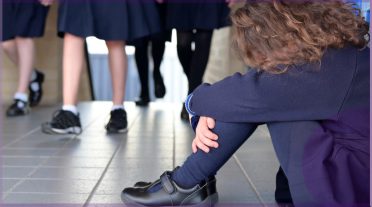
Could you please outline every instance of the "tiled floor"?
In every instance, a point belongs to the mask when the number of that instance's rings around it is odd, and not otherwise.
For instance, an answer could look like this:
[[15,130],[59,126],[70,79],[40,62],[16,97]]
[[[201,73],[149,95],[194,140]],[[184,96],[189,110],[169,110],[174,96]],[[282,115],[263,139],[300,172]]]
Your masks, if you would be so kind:
[[[106,134],[104,127],[111,106],[109,102],[88,102],[79,105],[84,132],[79,136],[55,136],[43,134],[40,130],[40,123],[50,120],[53,113],[58,107],[40,107],[33,109],[32,113],[26,117],[12,118],[2,118],[1,150],[2,166],[1,180],[2,186],[2,202],[8,204],[74,204],[74,206],[121,206],[120,193],[123,187],[132,185],[139,180],[154,181],[164,170],[169,170],[180,164],[191,151],[190,143],[193,137],[193,133],[188,124],[179,119],[180,104],[154,103],[147,108],[138,108],[132,103],[126,103],[129,121],[129,133],[120,135],[110,135]],[[226,164],[217,175],[220,204],[232,204],[262,206],[274,204],[275,175],[278,168],[278,164],[266,127],[261,127],[255,133]]]

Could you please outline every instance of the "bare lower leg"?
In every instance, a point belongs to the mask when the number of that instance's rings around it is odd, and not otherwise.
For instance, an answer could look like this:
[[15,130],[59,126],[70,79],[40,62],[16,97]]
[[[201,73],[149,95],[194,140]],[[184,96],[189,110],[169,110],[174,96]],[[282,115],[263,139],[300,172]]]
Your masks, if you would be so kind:
[[83,69],[84,53],[84,39],[70,34],[66,33],[64,39],[63,62],[63,105],[77,105],[77,99],[81,74]]
[[23,93],[27,93],[28,87],[33,69],[34,65],[35,53],[35,49],[34,40],[31,38],[23,38],[17,37],[15,40],[17,48],[18,54],[18,65],[20,73],[19,76],[19,80],[17,92]]
[[124,100],[125,94],[125,90],[127,71],[127,57],[125,51],[125,42],[123,41],[106,41],[106,44],[108,48],[109,52],[109,65],[111,73],[113,93],[113,104],[116,105],[122,105]]

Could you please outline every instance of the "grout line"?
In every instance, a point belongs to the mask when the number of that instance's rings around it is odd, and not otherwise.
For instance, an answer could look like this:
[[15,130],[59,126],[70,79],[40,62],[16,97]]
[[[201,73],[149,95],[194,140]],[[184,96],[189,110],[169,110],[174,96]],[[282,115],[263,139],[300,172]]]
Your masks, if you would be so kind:
[[[71,139],[62,145],[62,147],[52,155],[50,156],[46,156],[44,157],[48,157],[38,165],[37,165],[35,169],[30,172],[25,178],[23,178],[17,182],[7,191],[2,194],[2,200],[6,199],[9,194],[12,193],[15,188],[16,188],[26,180],[36,173],[37,170],[41,168],[44,164],[48,162],[49,159],[53,157],[53,155],[55,155],[61,152],[61,151],[66,148],[63,146],[65,146],[73,140],[77,138],[80,135],[73,135]],[[99,119],[95,118],[97,119],[94,119],[86,125],[84,126],[84,130],[85,129],[91,125]],[[100,117],[102,115],[100,115],[96,117]],[[39,129],[40,127],[36,128]]]
[[251,179],[248,174],[244,168],[242,164],[236,155],[234,153],[233,157],[236,162],[237,163],[239,167],[242,171],[249,184],[255,193],[257,197],[261,204],[265,207],[267,207],[267,206],[263,200],[263,199],[260,194],[256,187],[253,183]]
[[[121,140],[111,157],[105,168],[100,177],[93,188],[87,199],[83,205],[83,207],[88,207],[99,186],[103,180],[103,179],[107,172],[111,164],[117,153],[123,144],[123,139],[121,139]],[[140,116],[140,112],[138,112],[136,117],[128,128],[128,131],[134,124]]]
[[23,139],[24,139],[37,131],[41,129],[41,127],[39,126],[35,128],[28,132],[22,136],[16,139],[11,142],[4,145],[0,147],[0,149],[4,149],[8,147],[8,146],[13,144]]

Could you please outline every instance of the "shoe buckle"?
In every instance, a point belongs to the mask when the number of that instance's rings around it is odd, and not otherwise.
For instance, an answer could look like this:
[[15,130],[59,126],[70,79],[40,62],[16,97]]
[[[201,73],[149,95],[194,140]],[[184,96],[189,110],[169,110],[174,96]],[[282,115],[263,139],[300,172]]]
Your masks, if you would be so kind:
[[175,189],[170,179],[170,172],[166,172],[162,174],[160,178],[161,183],[163,187],[168,194],[172,194],[175,190]]

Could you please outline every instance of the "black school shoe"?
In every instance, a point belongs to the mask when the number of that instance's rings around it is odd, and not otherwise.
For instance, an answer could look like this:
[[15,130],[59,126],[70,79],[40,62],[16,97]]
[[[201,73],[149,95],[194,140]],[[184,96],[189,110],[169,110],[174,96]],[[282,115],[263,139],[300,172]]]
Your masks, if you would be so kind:
[[[208,195],[211,197],[213,203],[216,203],[218,200],[218,195],[216,185],[216,180],[215,176],[210,176],[206,181]],[[135,182],[134,187],[137,188],[147,189],[152,186],[152,183],[150,182],[140,181],[136,183]],[[156,182],[159,180],[155,181]]]
[[126,188],[122,191],[121,198],[126,205],[130,204],[148,206],[186,206],[191,205],[196,206],[203,206],[207,207],[212,206],[212,202],[209,196],[208,197],[207,185],[206,183],[202,183],[195,186],[189,189],[182,188],[175,183],[171,178],[171,172],[164,172],[158,181],[154,182],[151,186],[160,184],[163,188],[155,192],[148,192],[147,188]]
[[189,121],[189,114],[186,109],[185,106],[184,102],[182,108],[182,110],[180,116],[182,120]]
[[[36,76],[35,80],[31,81],[29,84],[29,103],[31,107],[33,107],[39,104],[42,98],[43,93],[42,86],[42,85],[44,81],[44,74],[41,72],[35,69],[34,71],[36,72]],[[38,90],[34,90],[31,86],[35,84],[39,85],[37,86]]]
[[123,133],[127,131],[127,118],[126,111],[123,109],[117,109],[110,112],[110,114],[111,116],[109,121],[105,127],[108,133]]
[[79,115],[76,115],[70,111],[63,110],[59,110],[54,113],[53,117],[51,122],[49,122],[42,124],[42,130],[44,133],[51,134],[81,134],[82,130]]
[[21,101],[23,100],[15,99],[12,105],[10,105],[6,112],[6,115],[9,117],[22,116],[28,114],[30,110],[29,109],[27,102]]
[[163,79],[161,75],[154,75],[154,89],[155,97],[158,98],[163,98],[165,95],[166,94],[166,90]]
[[150,101],[149,97],[141,97],[135,102],[137,106],[142,106],[140,107],[144,106],[148,106]]

